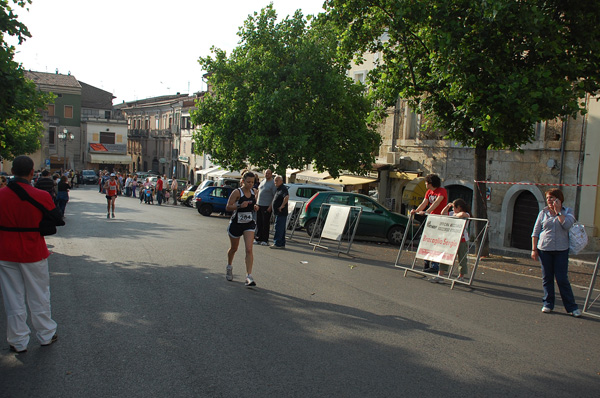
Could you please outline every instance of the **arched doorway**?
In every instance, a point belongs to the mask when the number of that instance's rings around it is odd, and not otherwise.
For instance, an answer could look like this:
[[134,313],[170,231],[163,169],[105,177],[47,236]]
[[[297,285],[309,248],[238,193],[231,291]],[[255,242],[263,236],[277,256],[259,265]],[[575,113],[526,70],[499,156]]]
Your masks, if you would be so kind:
[[473,197],[473,190],[470,188],[463,185],[447,185],[443,187],[447,190],[448,196],[448,202],[451,202],[457,199],[463,199],[471,208]]
[[518,196],[515,201],[513,213],[513,218],[511,234],[511,247],[528,250],[531,250],[531,235],[539,210],[538,200],[536,198],[530,191],[523,191]]

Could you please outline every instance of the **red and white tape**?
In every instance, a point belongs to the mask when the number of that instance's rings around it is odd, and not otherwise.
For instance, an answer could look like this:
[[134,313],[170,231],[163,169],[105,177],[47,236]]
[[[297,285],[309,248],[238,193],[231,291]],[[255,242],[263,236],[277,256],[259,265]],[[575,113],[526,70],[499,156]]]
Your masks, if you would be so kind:
[[512,185],[527,185],[550,186],[557,186],[580,187],[598,187],[598,185],[590,184],[563,184],[541,183],[537,183],[515,182],[508,182],[486,181],[474,181],[476,184],[481,183],[489,184]]

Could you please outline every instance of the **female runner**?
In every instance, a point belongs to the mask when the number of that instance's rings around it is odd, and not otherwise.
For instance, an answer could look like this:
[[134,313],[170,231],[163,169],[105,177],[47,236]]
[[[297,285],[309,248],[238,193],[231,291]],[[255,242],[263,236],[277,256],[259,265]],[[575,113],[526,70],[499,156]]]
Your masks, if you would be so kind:
[[255,177],[250,171],[243,174],[242,187],[233,191],[228,200],[226,208],[227,211],[233,212],[228,229],[228,233],[230,240],[230,247],[227,253],[226,280],[233,281],[233,269],[232,265],[235,254],[239,246],[240,238],[244,236],[245,251],[246,277],[245,286],[257,286],[252,276],[253,258],[253,249],[254,235],[256,227],[256,214],[255,209],[257,192],[253,189]]

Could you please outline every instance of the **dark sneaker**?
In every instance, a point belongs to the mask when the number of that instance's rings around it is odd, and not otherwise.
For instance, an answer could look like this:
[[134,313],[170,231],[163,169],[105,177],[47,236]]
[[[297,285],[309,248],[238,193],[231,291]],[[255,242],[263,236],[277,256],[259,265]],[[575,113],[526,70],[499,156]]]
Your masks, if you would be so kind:
[[245,286],[249,287],[254,286],[256,286],[256,284],[252,277],[252,276],[249,275],[246,277]]
[[40,345],[42,346],[48,346],[54,343],[58,340],[58,338],[57,334],[54,334],[51,339],[49,343],[43,344]]

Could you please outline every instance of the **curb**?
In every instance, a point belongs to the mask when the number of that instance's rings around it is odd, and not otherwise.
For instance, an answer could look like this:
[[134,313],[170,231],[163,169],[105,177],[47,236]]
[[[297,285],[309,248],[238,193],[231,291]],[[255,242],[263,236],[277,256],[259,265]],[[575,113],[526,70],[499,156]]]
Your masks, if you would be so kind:
[[[530,252],[526,250],[510,248],[512,249],[505,248],[495,249],[490,249],[490,253],[497,256],[510,257],[517,259],[522,258],[529,258]],[[595,261],[584,260],[576,257],[569,257],[569,265],[582,267],[594,270],[596,263]],[[600,256],[597,252],[582,252],[577,256],[584,256],[589,257]]]

